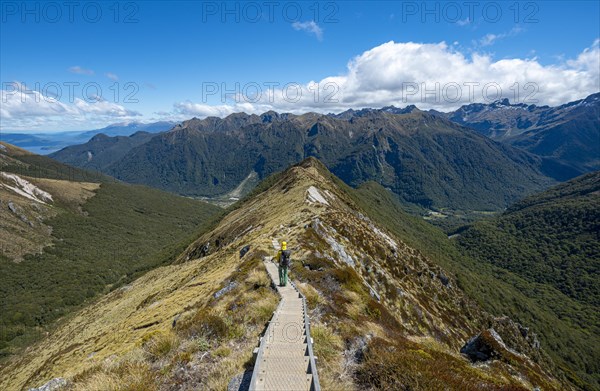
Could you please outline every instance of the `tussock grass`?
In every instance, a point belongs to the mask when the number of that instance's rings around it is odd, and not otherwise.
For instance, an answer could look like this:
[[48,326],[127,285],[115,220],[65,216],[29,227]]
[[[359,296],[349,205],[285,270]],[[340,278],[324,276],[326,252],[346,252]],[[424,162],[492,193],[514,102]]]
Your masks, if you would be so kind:
[[166,331],[168,332],[163,332],[156,335],[145,344],[145,349],[152,359],[155,360],[165,357],[179,347],[180,343],[180,338],[174,333],[170,331]]
[[[359,384],[375,390],[430,390],[445,389],[470,391],[481,390],[526,390],[530,389],[520,382],[503,376],[498,373],[494,376],[468,364],[466,360],[435,350],[430,350],[400,337],[392,341],[375,337],[369,344],[364,356],[364,362],[357,368],[356,377]],[[557,389],[549,384],[544,384],[544,389]]]
[[277,304],[272,295],[269,295],[255,302],[249,306],[247,314],[247,318],[253,323],[258,325],[263,324],[269,320],[272,316],[277,307]]
[[307,305],[310,310],[314,310],[318,306],[324,304],[326,301],[322,296],[312,285],[305,283],[298,283],[297,286],[306,299]]
[[335,357],[343,350],[343,343],[341,337],[333,332],[330,328],[322,324],[316,324],[311,327],[311,335],[314,340],[315,345],[314,347],[315,355],[319,357],[319,361],[327,363],[332,362]]
[[248,285],[253,286],[254,289],[257,289],[261,287],[268,287],[271,285],[271,281],[269,277],[263,272],[257,269],[253,269],[250,273],[248,277],[245,281]]
[[99,369],[91,373],[82,380],[76,381],[70,386],[69,391],[157,391],[159,388],[157,382],[157,377],[148,365],[144,363],[125,361],[116,366]]
[[217,357],[227,357],[231,355],[232,351],[230,347],[228,346],[220,346],[212,352],[213,355]]
[[[75,390],[122,391],[153,391],[159,389],[179,389],[186,386],[194,390],[200,385],[203,390],[224,390],[233,376],[251,367],[252,352],[262,328],[277,306],[278,298],[270,286],[270,280],[260,259],[250,259],[245,262],[230,276],[221,281],[236,281],[236,287],[218,299],[209,294],[201,307],[187,310],[186,316],[179,319],[175,328],[171,330],[158,330],[147,334],[142,340],[139,347],[124,355],[120,361],[110,362],[100,367],[82,374],[74,379]],[[219,290],[222,284],[215,284],[213,290]]]
[[311,326],[311,336],[314,341],[314,352],[317,358],[317,366],[321,387],[325,390],[345,390],[355,390],[351,375],[342,364],[343,360],[344,344],[342,338],[330,328],[323,324],[315,324]]

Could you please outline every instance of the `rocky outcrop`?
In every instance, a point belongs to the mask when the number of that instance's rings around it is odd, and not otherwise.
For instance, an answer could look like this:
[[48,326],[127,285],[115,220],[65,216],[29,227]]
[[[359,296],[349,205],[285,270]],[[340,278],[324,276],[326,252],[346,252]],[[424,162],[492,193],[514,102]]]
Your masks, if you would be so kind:
[[476,336],[472,338],[461,348],[460,352],[468,357],[472,362],[483,361],[487,361],[493,359],[499,359],[504,355],[502,354],[508,350],[502,339],[494,329],[490,328],[480,333]]
[[47,383],[37,388],[32,388],[28,390],[30,391],[56,391],[60,390],[65,389],[68,384],[67,380],[63,378],[56,378],[51,380]]

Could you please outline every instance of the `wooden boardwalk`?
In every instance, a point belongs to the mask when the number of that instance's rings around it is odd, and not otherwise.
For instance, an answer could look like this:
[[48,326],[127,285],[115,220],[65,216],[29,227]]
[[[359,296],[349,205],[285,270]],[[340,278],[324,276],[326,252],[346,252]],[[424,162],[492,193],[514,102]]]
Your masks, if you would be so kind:
[[[269,324],[258,349],[257,355],[250,387],[250,391],[320,391],[314,356],[312,352],[312,340],[310,336],[310,328],[306,314],[306,307],[305,300],[293,284],[289,283],[284,287],[279,286],[278,266],[269,258],[264,261],[268,273],[275,284],[278,292],[281,296],[281,300]],[[273,240],[274,247],[278,249],[279,245]]]

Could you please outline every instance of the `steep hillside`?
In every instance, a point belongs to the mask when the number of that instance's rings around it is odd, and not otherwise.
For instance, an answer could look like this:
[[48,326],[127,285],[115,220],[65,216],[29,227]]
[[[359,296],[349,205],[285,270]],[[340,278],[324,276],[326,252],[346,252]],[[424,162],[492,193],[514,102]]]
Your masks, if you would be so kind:
[[538,328],[548,343],[554,345],[553,354],[561,357],[565,364],[576,370],[600,387],[600,338],[598,307],[600,295],[598,288],[600,265],[600,214],[600,173],[596,172],[583,176],[517,203],[497,218],[476,223],[460,233],[457,239],[465,254],[479,262],[518,275],[522,281],[519,285],[524,293],[539,302],[538,306],[546,311],[551,317],[536,315],[531,307],[507,309],[507,313],[513,315],[521,311],[523,319],[530,318],[539,324]]
[[113,163],[121,159],[132,149],[150,140],[155,134],[141,131],[128,136],[118,136],[110,137],[102,133],[94,136],[87,142],[83,144],[70,146],[62,149],[49,155],[50,158],[55,159],[67,164],[93,171],[104,171]]
[[310,113],[299,116],[271,113],[255,116],[235,114],[223,119],[190,120],[132,150],[123,158],[106,169],[107,173],[130,183],[140,183],[181,194],[196,196],[214,196],[229,192],[254,173],[261,179],[309,156],[320,158],[331,171],[353,187],[371,179],[391,189],[405,201],[429,208],[445,208],[471,210],[497,210],[533,191],[544,188],[553,182],[541,174],[542,161],[536,157],[496,143],[470,130],[433,115],[414,110],[404,114],[396,114],[385,111],[362,111],[339,117]]
[[113,182],[116,180],[98,172],[89,171],[68,165],[45,156],[37,155],[15,146],[4,142],[0,142],[0,170],[6,172],[26,176],[40,178],[54,179],[79,182],[89,182],[98,183],[104,181]]
[[[581,100],[572,102],[556,107],[516,104],[510,104],[507,99],[489,104],[472,104],[464,106],[453,112],[439,114],[457,123],[470,127],[491,138],[515,146],[544,157],[551,158],[547,163],[547,170],[555,173],[557,178],[562,177],[568,178],[600,168],[600,92]],[[556,164],[561,163],[569,167]]]
[[[140,274],[165,262],[173,252],[177,253],[178,243],[198,231],[220,209],[202,202],[184,198],[149,188],[118,183],[105,178],[96,183],[52,178],[69,178],[95,175],[34,155],[3,143],[0,152],[0,225],[2,229],[0,263],[0,356],[6,356],[43,334],[56,319],[63,316],[95,296],[133,279]],[[31,162],[43,163],[36,168]]]
[[[468,251],[487,250],[489,258],[484,254],[466,254],[456,240],[449,240],[445,233],[421,219],[404,213],[404,205],[389,191],[374,183],[367,183],[357,189],[356,201],[362,208],[413,247],[418,248],[430,258],[456,276],[459,286],[491,313],[507,315],[524,325],[530,326],[531,331],[537,333],[542,345],[565,374],[584,389],[600,389],[598,374],[600,370],[597,364],[600,360],[599,321],[597,307],[577,301],[552,286],[552,280],[541,283],[523,277],[487,260],[496,258],[495,250],[499,254],[505,254],[508,250],[513,251],[515,256],[520,253],[519,247],[512,247],[521,245],[519,236],[505,238],[504,233],[497,230],[488,232],[493,248],[488,247],[488,242],[468,240]],[[566,212],[564,217],[555,215],[555,227],[540,226],[538,230],[531,226],[520,234],[526,236],[530,231],[541,235],[547,227],[549,232],[559,233],[559,237],[571,237],[574,243],[580,243],[584,237],[589,238],[583,247],[598,246],[598,239],[591,238],[589,234],[572,235],[568,224],[571,214]],[[556,195],[578,194],[580,186],[557,186],[555,190],[565,189],[565,193],[556,191],[548,191],[524,200],[516,205],[525,205],[529,202],[537,202]],[[540,241],[537,247],[541,250],[564,252],[546,241]],[[581,181],[581,188],[590,188],[589,181]],[[583,270],[589,270],[592,263],[597,262],[597,255]],[[562,222],[566,223],[560,233],[556,230]],[[567,239],[556,241],[562,244],[568,243]],[[592,216],[597,212],[589,210]],[[474,227],[481,227],[480,222]],[[569,243],[566,248],[573,248]],[[475,239],[483,239],[480,235]]]
[[[409,244],[383,226],[354,200],[362,197],[330,174],[321,163],[311,158],[264,182],[250,195],[235,205],[217,225],[190,244],[171,266],[163,267],[116,291],[66,320],[51,334],[1,370],[0,387],[10,390],[29,385],[40,385],[55,377],[65,378],[74,390],[98,390],[110,383],[117,389],[165,390],[170,389],[225,389],[230,379],[252,366],[252,348],[278,301],[269,286],[262,263],[263,257],[273,254],[272,240],[286,240],[293,252],[292,276],[307,299],[322,389],[366,390],[411,389],[499,390],[570,389],[555,370],[531,332],[505,318],[494,318],[469,299],[454,276],[435,262],[433,258]],[[471,362],[467,357],[484,362]]]
[[512,271],[532,281],[549,284],[575,300],[595,306],[600,306],[600,287],[597,282],[600,275],[600,172],[596,172],[578,178],[542,193],[528,198],[514,205],[501,215],[489,221],[477,223],[460,233],[459,242],[470,254],[478,259],[487,261]]

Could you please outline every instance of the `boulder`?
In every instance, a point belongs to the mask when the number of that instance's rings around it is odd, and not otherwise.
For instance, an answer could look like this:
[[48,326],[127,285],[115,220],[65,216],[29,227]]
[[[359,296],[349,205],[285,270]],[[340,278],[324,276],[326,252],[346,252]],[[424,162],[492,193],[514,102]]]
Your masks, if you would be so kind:
[[241,249],[239,253],[240,259],[244,257],[243,256],[250,250],[250,245],[247,245],[245,246]]
[[450,280],[447,276],[442,273],[439,273],[438,276],[438,278],[443,285],[447,287],[449,286]]
[[461,348],[460,352],[468,357],[472,362],[483,361],[494,359],[502,358],[503,352],[507,350],[505,345],[501,338],[493,328],[490,328],[480,333],[476,336],[472,338]]

